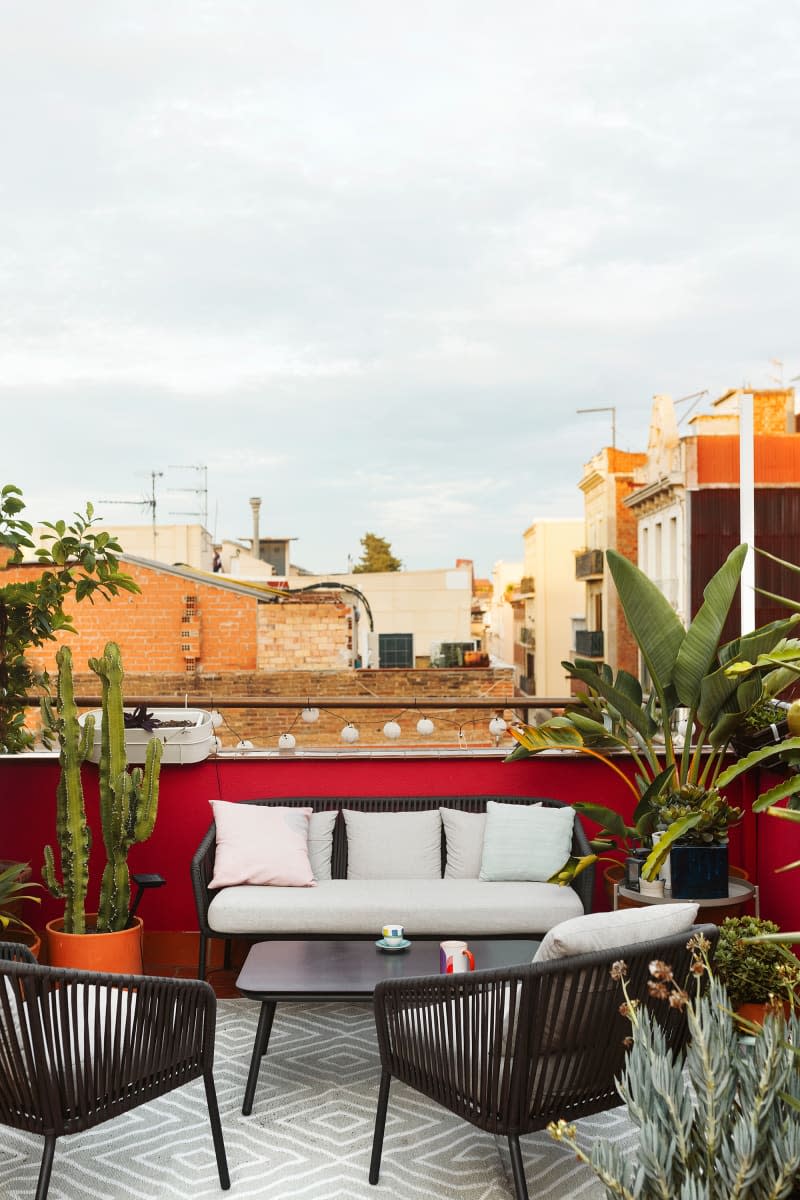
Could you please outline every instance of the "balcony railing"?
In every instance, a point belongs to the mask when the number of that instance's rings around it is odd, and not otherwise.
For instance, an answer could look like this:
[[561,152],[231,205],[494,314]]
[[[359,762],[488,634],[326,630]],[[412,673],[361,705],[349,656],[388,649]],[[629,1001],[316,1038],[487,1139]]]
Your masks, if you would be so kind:
[[597,630],[577,630],[575,634],[575,653],[590,658],[604,658],[604,632]]
[[602,577],[604,572],[604,560],[603,551],[598,549],[584,551],[576,555],[575,566],[575,580],[584,580],[592,578]]

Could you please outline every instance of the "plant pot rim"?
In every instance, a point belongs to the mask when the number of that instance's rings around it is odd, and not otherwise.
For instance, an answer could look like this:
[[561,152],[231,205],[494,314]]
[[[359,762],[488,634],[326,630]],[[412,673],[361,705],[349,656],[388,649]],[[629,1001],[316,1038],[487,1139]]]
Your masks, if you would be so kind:
[[[132,923],[121,930],[104,932],[99,932],[93,928],[87,928],[86,933],[67,933],[63,928],[65,918],[63,916],[47,922],[45,928],[47,932],[52,932],[60,936],[82,938],[92,937],[101,938],[122,934],[130,934],[135,931],[141,931],[143,927],[143,919],[137,916],[133,917]],[[98,913],[86,913],[87,924],[97,917]]]

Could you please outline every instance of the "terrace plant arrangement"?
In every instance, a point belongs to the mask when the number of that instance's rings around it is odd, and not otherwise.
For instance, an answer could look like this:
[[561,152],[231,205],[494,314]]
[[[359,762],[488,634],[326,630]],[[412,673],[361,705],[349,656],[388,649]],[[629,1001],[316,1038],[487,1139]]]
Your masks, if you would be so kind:
[[47,925],[49,960],[53,965],[123,971],[132,974],[141,972],[141,918],[130,919],[130,885],[127,855],[132,845],[147,840],[153,831],[157,811],[162,743],[155,737],[148,742],[144,768],[127,769],[122,689],[123,671],[119,646],[109,641],[101,659],[89,659],[90,668],[100,677],[102,688],[101,751],[99,765],[100,818],[106,861],[102,876],[97,914],[86,914],[91,836],[87,821],[80,767],[90,755],[94,732],[94,718],[89,714],[81,726],[74,698],[71,650],[63,646],[56,655],[59,668],[56,705],[47,698],[42,703],[44,725],[59,739],[61,773],[57,790],[56,831],[60,855],[61,879],[57,874],[53,849],[46,845],[43,876],[51,893],[65,901],[65,918]]
[[[625,616],[646,669],[646,683],[622,669],[614,673],[608,664],[582,659],[562,663],[568,674],[586,689],[564,714],[541,725],[510,728],[518,744],[509,759],[518,759],[555,749],[577,750],[601,758],[631,790],[638,801],[632,827],[610,808],[586,802],[575,802],[575,809],[601,825],[591,859],[568,862],[555,878],[564,883],[596,857],[619,847],[621,838],[635,836],[654,843],[641,871],[645,880],[655,880],[670,855],[673,871],[673,896],[704,898],[727,895],[727,844],[729,828],[740,820],[743,812],[726,800],[723,788],[764,760],[800,748],[800,737],[791,737],[729,760],[734,736],[755,708],[783,692],[800,674],[800,640],[792,636],[800,614],[794,614],[723,644],[722,632],[739,583],[747,546],[736,547],[706,586],[701,607],[687,629],[661,591],[638,567],[612,549],[605,553]],[[713,854],[701,856],[700,878],[689,872],[686,893],[676,881],[674,848],[709,848]],[[800,793],[800,775],[792,775],[759,797],[759,809]],[[621,750],[634,760],[634,781],[629,778],[613,758]]]

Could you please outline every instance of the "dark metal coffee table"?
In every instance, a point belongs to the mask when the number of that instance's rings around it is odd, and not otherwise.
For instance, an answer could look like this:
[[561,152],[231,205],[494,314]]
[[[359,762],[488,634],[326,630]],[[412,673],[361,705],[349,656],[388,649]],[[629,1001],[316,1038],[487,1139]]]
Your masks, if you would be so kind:
[[[277,1002],[371,1000],[376,986],[381,980],[439,974],[439,940],[417,939],[406,951],[388,952],[379,950],[372,941],[265,941],[251,947],[235,985],[244,995],[262,1002],[242,1109],[244,1115],[251,1114],[261,1059],[266,1054]],[[468,939],[478,969],[493,969],[531,962],[540,940]]]

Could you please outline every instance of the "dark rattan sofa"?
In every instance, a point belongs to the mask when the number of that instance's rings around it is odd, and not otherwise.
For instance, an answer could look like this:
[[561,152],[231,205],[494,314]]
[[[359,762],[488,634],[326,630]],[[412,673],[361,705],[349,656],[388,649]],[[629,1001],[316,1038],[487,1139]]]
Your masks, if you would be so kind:
[[[538,797],[479,796],[383,797],[324,797],[280,797],[242,801],[246,804],[309,807],[315,812],[336,812],[332,844],[331,883],[322,883],[316,888],[260,888],[249,891],[254,905],[280,907],[280,914],[271,913],[263,928],[253,928],[253,920],[221,926],[208,911],[218,892],[208,887],[214,873],[216,828],[213,822],[192,860],[191,873],[200,935],[198,977],[205,978],[209,938],[224,939],[226,965],[229,961],[232,938],[254,941],[278,938],[318,937],[348,939],[374,937],[380,926],[366,914],[351,914],[331,929],[329,896],[336,892],[340,898],[347,875],[347,840],[342,808],[364,813],[416,812],[447,807],[470,813],[485,813],[488,800],[509,804],[563,807],[562,801]],[[416,881],[393,880],[399,886],[384,894],[378,881],[369,890],[387,898],[382,917],[405,924],[410,936],[465,937],[487,936],[512,938],[541,936],[549,927],[581,911],[591,911],[594,871],[591,867],[575,879],[571,890],[544,883],[482,883],[476,880],[488,907],[502,896],[503,904],[510,904],[508,929],[497,929],[497,918],[489,931],[474,914],[465,921],[460,901],[464,883],[471,885],[473,880],[436,880],[437,910],[428,918],[428,928],[421,929],[404,915],[404,907],[419,889]],[[573,831],[572,854],[590,854],[588,839],[576,814]],[[309,906],[315,906],[326,919],[317,929],[309,928]],[[446,843],[442,832],[442,874],[445,866]],[[543,905],[536,900],[547,893],[548,904]]]

